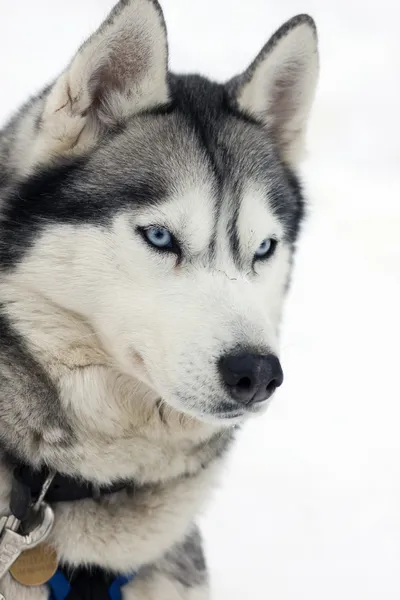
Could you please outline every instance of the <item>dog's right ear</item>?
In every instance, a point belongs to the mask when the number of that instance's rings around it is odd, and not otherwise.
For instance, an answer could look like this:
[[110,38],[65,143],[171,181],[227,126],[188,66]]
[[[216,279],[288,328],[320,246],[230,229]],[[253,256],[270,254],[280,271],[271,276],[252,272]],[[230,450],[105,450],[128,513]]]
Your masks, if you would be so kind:
[[318,76],[319,63],[316,25],[309,15],[298,15],[287,22],[273,35],[247,70],[227,84],[228,96],[236,108],[260,122],[271,135],[285,160],[290,164],[296,164],[302,154],[306,128],[310,111],[314,98]]
[[120,0],[103,24],[82,46],[68,67],[55,83],[46,98],[32,155],[32,166],[49,162],[53,157],[85,153],[93,146],[106,128],[112,128],[139,112],[168,102],[167,70],[168,54],[165,23],[161,9],[156,0]]

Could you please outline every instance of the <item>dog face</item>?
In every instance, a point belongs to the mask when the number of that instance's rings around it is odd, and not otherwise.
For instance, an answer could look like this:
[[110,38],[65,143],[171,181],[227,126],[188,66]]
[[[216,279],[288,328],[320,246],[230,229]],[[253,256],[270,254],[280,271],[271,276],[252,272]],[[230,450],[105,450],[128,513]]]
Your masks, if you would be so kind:
[[173,407],[201,419],[227,423],[263,409],[283,377],[278,358],[278,329],[294,246],[303,212],[303,201],[294,171],[314,93],[318,67],[315,27],[310,18],[302,15],[285,24],[272,38],[246,72],[222,86],[196,76],[180,77],[168,74],[166,33],[160,6],[150,0],[121,1],[101,28],[84,44],[66,71],[45,94],[35,117],[35,131],[24,161],[19,188],[7,201],[3,228],[11,242],[2,257],[3,264],[11,265],[18,278],[59,309],[73,312],[88,322],[117,368],[143,381]]

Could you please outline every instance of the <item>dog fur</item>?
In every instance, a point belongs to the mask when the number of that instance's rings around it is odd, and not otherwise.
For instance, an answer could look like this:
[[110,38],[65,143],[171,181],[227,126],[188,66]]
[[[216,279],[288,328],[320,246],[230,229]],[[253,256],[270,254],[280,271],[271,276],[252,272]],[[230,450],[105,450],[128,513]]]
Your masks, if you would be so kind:
[[[278,353],[280,317],[305,204],[296,173],[319,71],[315,24],[306,14],[295,17],[278,30],[245,73],[222,85],[201,77],[169,74],[167,36],[162,11],[156,0],[121,0],[100,28],[85,42],[60,77],[24,106],[0,134],[0,436],[2,448],[32,466],[48,465],[54,470],[103,485],[123,479],[134,483],[110,497],[55,505],[55,525],[50,539],[63,563],[71,565],[93,564],[118,572],[138,571],[138,577],[124,589],[124,600],[205,600],[208,596],[207,572],[195,519],[215,482],[238,425],[267,405],[234,411],[218,373],[218,361],[224,354],[242,349]],[[137,230],[155,224],[172,231],[183,249],[180,257],[151,250]],[[46,600],[47,588],[24,588],[7,575],[0,583],[5,600]],[[0,511],[8,513],[11,472],[5,459],[1,467]],[[269,261],[253,262],[255,250],[265,238],[277,240],[276,251]]]

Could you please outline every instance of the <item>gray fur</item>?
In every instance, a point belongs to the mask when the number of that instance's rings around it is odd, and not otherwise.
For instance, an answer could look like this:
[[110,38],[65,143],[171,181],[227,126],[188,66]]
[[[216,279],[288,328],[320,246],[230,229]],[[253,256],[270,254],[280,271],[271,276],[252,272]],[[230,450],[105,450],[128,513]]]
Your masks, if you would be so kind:
[[[29,351],[3,314],[0,307],[0,334],[1,338],[0,353],[0,380],[1,400],[0,407],[1,439],[9,451],[23,460],[39,464],[41,460],[42,448],[55,443],[68,450],[73,442],[73,435],[64,412],[58,401],[58,395],[54,384]],[[29,398],[29,402],[15,402],[15,400]]]
[[177,544],[164,555],[162,559],[155,564],[144,568],[141,575],[144,579],[153,579],[155,570],[170,580],[179,582],[185,588],[201,587],[207,585],[208,579],[205,559],[202,547],[202,540],[199,530],[195,527],[184,539],[183,541]]
[[[57,471],[101,485],[128,479],[133,485],[109,497],[55,505],[55,525],[50,538],[61,562],[73,566],[91,563],[116,572],[138,571],[137,579],[124,589],[124,600],[207,600],[208,582],[200,535],[194,523],[216,481],[238,426],[267,406],[237,406],[217,370],[221,356],[231,352],[278,353],[279,322],[305,205],[294,158],[300,130],[304,130],[315,71],[314,25],[307,16],[290,21],[269,43],[246,74],[223,86],[198,76],[177,76],[167,72],[168,53],[165,23],[159,4],[152,0],[121,0],[101,27],[85,42],[60,77],[21,109],[0,134],[0,441],[2,446],[0,512],[7,514],[12,471],[6,453],[34,466],[47,465]],[[153,251],[139,231],[166,222],[180,243],[180,256]],[[0,591],[9,600],[46,600],[47,588],[23,588],[8,575],[0,583]],[[263,93],[283,83],[288,116],[279,115],[279,128],[270,128],[278,107],[263,100]],[[276,241],[278,250],[269,262],[257,262],[255,251],[266,236]],[[292,79],[286,76],[300,36],[304,35],[300,67]],[[284,65],[277,82],[273,74],[282,48]],[[307,106],[296,100],[305,76]]]

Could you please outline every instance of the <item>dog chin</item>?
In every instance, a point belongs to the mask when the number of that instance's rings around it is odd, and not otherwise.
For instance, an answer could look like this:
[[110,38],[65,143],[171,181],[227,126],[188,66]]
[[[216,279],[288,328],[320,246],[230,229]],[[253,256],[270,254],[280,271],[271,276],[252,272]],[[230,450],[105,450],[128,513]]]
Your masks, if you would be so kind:
[[271,402],[272,398],[269,399],[252,407],[231,407],[227,408],[224,404],[209,413],[203,413],[197,417],[203,420],[221,426],[234,426],[242,423],[249,419],[263,415],[267,410]]
[[190,410],[190,413],[185,412],[190,415],[199,421],[200,421],[206,425],[219,429],[229,428],[238,426],[244,423],[244,422],[249,416],[244,412],[232,414],[214,413],[196,413]]

